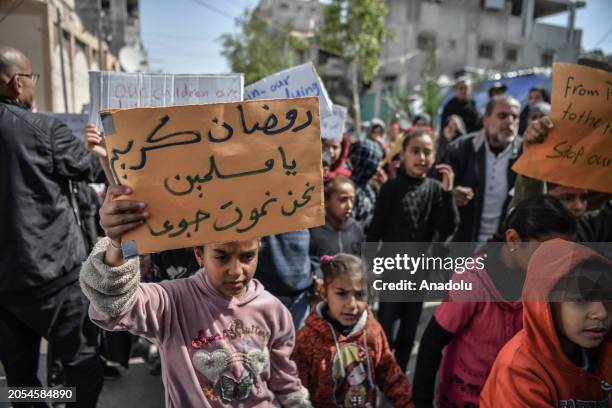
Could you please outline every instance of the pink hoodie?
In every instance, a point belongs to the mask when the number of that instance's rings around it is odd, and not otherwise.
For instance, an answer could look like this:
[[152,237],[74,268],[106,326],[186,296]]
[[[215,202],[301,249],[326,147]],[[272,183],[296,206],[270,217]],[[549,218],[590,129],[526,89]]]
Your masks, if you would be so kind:
[[[92,303],[89,310],[90,318],[102,328],[115,331],[126,330],[149,339],[160,346],[167,407],[251,407],[284,406],[309,407],[307,393],[299,381],[296,366],[290,359],[294,344],[294,330],[291,316],[287,309],[256,280],[250,282],[245,296],[239,300],[224,295],[210,285],[205,271],[201,270],[190,278],[154,283],[139,283],[126,310],[120,316],[113,318],[97,310]],[[91,286],[92,280],[84,269],[92,266],[91,255],[85,264],[81,277],[82,284]]]

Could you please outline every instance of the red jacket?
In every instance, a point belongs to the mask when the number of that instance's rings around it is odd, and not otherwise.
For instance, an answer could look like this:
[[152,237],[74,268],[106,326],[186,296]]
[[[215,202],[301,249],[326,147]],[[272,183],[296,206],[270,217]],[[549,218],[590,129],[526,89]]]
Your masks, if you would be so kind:
[[331,325],[322,316],[321,311],[324,303],[320,303],[307,319],[304,327],[298,332],[292,358],[296,362],[302,384],[309,390],[312,405],[318,407],[376,407],[376,385],[380,388],[394,406],[405,408],[414,407],[412,401],[412,387],[396,361],[382,328],[370,312],[366,310],[353,330],[348,336],[344,336],[334,330]]
[[609,394],[604,391],[606,385],[612,383],[612,333],[609,332],[599,347],[592,351],[594,374],[589,373],[576,366],[563,352],[552,315],[548,296],[559,280],[563,277],[576,265],[588,258],[596,257],[595,253],[583,246],[565,241],[553,240],[542,244],[534,253],[528,266],[527,276],[523,292],[523,329],[500,351],[480,397],[481,408],[494,407],[530,408],[559,407],[612,407]]

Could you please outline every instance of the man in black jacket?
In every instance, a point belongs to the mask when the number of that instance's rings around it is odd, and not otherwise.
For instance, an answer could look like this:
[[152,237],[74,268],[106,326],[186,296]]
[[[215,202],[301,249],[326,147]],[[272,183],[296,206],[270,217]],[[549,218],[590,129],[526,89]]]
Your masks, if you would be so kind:
[[461,77],[457,80],[454,87],[455,96],[447,102],[443,110],[440,123],[444,124],[449,116],[454,115],[460,116],[463,120],[468,133],[474,132],[482,128],[480,117],[475,102],[471,97],[471,83],[469,79]]
[[509,203],[508,192],[515,184],[516,174],[511,168],[522,152],[522,140],[517,134],[520,106],[517,100],[507,95],[501,95],[493,98],[488,102],[483,120],[484,127],[481,131],[467,135],[453,141],[449,146],[442,162],[450,165],[455,173],[455,197],[460,211],[460,224],[453,241],[462,242],[484,242],[495,233]]
[[85,243],[69,201],[69,181],[90,180],[95,174],[95,161],[75,135],[59,120],[31,111],[38,75],[34,73],[27,57],[14,48],[0,46],[0,215],[0,347],[0,358],[7,374],[7,382],[10,387],[41,386],[37,373],[41,337],[46,338],[55,355],[60,358],[64,366],[67,386],[77,387],[77,406],[95,407],[102,384],[102,363],[97,352],[95,334],[88,331],[92,326],[83,324],[87,318],[86,302],[78,283],[78,272],[86,254]]

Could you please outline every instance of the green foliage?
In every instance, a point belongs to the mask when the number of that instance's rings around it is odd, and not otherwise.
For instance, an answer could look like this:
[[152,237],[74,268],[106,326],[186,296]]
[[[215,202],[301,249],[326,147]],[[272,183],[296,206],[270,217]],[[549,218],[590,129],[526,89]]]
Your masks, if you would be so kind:
[[422,70],[421,77],[420,95],[422,98],[424,111],[431,116],[432,120],[435,120],[443,98],[442,90],[438,83],[439,71],[438,73],[437,54],[436,46],[433,46],[428,53],[425,63]]
[[411,106],[413,99],[405,92],[401,92],[398,90],[394,89],[390,91],[383,94],[383,101],[388,107],[392,116],[398,114],[405,118],[412,118],[413,114]]
[[348,64],[356,62],[362,79],[366,82],[371,82],[378,70],[380,61],[380,55],[388,35],[385,20],[389,9],[383,0],[333,0],[325,9],[323,24],[318,34],[317,39],[320,48],[329,52],[341,56]]
[[233,72],[245,74],[245,84],[250,84],[281,70],[294,66],[298,64],[297,51],[305,51],[308,47],[308,43],[290,36],[286,28],[271,28],[267,22],[256,14],[247,12],[236,22],[242,31],[237,34],[223,34],[220,38],[222,45],[222,54],[228,61]]

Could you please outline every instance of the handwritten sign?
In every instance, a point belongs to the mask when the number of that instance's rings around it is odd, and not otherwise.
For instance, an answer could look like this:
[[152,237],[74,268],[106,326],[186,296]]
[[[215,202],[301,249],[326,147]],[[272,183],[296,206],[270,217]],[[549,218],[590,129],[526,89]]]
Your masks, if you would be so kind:
[[347,114],[347,108],[340,105],[333,104],[333,111],[332,115],[325,117],[321,118],[321,135],[322,139],[331,140],[341,141],[345,130],[345,125]]
[[89,121],[100,127],[99,110],[114,108],[150,107],[183,105],[243,101],[243,74],[215,75],[169,74],[126,73],[107,71],[89,71],[91,103]]
[[144,201],[151,216],[145,224],[122,237],[126,256],[208,243],[247,239],[317,226],[324,223],[320,138],[319,109],[317,97],[275,100],[173,107],[112,110],[102,114],[111,171],[118,182],[134,189],[133,199]]
[[612,73],[580,65],[556,63],[553,67],[552,111],[551,116],[554,125],[544,143],[528,146],[513,168],[516,172],[527,176],[561,185],[598,191],[612,193]]
[[329,97],[322,81],[311,62],[281,71],[254,83],[244,88],[245,100],[292,98],[314,96],[319,97],[320,111],[320,117],[323,118],[333,114],[333,103]]
[[54,117],[58,119],[64,123],[72,132],[76,136],[81,140],[84,141],[85,136],[84,129],[88,122],[88,114],[55,113],[48,113],[46,112],[43,114]]

